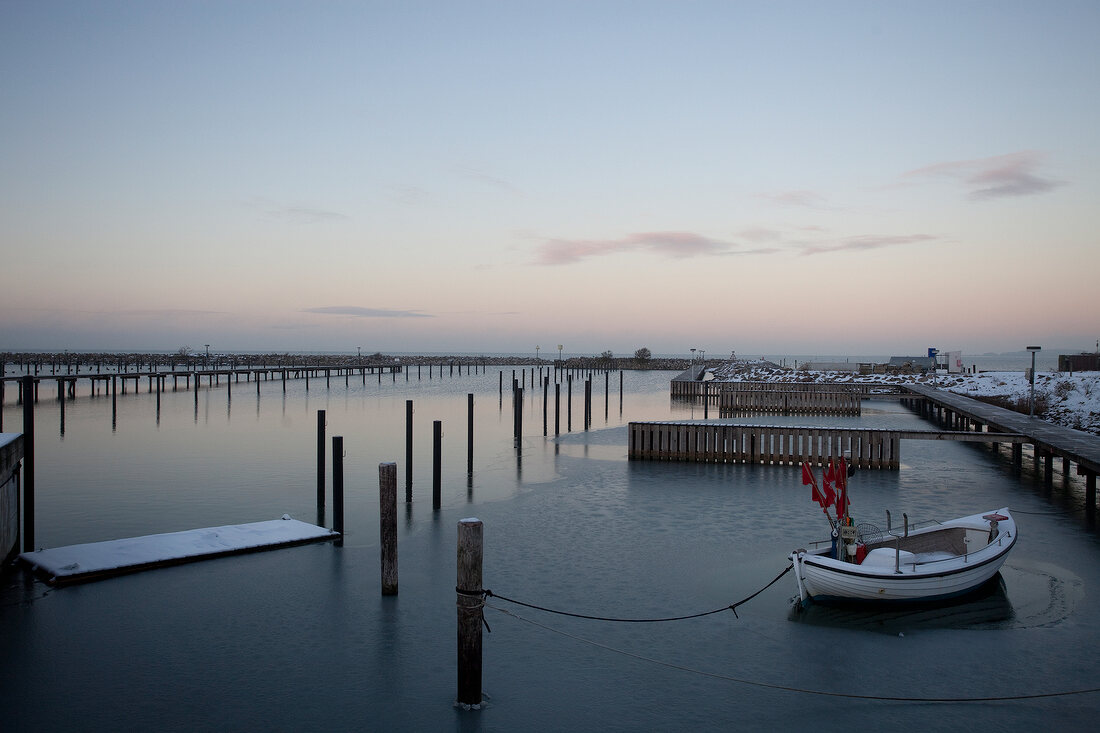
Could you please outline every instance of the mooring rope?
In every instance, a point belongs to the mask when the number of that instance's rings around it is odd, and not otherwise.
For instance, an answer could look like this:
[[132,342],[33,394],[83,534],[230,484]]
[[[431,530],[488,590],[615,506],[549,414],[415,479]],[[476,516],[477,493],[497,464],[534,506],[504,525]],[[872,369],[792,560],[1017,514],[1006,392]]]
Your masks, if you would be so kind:
[[650,623],[685,620],[704,617],[729,610],[737,617],[737,607],[748,602],[779,580],[794,567],[792,563],[770,582],[752,594],[737,602],[723,607],[704,612],[680,616],[656,618],[627,618],[598,616],[558,610],[524,602],[495,593],[488,589],[471,590],[456,588],[456,592],[462,595],[478,595],[484,598],[498,598],[504,601],[529,608],[559,615],[598,621],[637,623]]
[[620,649],[557,629],[519,615],[508,610],[491,604],[484,604],[489,608],[532,625],[586,644],[628,657],[673,669],[740,684],[769,689],[822,696],[877,701],[919,703],[970,703],[1027,700],[1073,696],[1100,692],[1100,687],[1057,692],[1014,695],[975,697],[919,697],[871,695],[817,690],[757,681],[693,668]]

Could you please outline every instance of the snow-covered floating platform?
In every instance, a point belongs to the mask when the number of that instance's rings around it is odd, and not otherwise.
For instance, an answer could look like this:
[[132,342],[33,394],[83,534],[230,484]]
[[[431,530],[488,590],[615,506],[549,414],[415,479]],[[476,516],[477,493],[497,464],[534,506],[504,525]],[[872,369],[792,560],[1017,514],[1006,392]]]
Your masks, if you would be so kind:
[[340,534],[328,529],[296,520],[284,515],[282,519],[235,525],[198,529],[47,549],[19,554],[19,559],[44,576],[51,585],[83,582],[160,567],[231,555],[278,548],[339,538]]

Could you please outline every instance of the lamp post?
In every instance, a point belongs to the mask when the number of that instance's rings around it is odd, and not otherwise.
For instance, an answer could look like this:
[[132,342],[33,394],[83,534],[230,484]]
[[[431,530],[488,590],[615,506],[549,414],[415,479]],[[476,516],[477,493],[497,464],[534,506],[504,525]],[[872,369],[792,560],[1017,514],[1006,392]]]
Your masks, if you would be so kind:
[[1041,346],[1027,346],[1027,350],[1031,352],[1032,362],[1030,377],[1029,415],[1029,417],[1034,417],[1034,397],[1036,353],[1041,350]]
[[690,370],[692,379],[696,378],[695,377],[695,356],[696,348],[690,348],[691,354]]
[[562,360],[562,351],[563,347],[560,343],[557,347],[559,351],[559,364]]
[[209,352],[209,344],[205,344],[204,370],[208,368]]
[[540,346],[536,344],[536,364],[540,363],[539,362],[539,356]]

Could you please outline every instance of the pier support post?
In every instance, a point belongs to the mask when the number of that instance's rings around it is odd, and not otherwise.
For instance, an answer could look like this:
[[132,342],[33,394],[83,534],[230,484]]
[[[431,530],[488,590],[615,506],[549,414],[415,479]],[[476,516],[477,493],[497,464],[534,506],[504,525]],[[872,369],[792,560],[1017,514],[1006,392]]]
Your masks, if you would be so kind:
[[381,550],[381,595],[398,595],[397,515],[397,463],[379,463],[380,538]]
[[571,405],[572,395],[572,386],[573,376],[571,373],[567,375],[567,432],[571,432],[572,416],[572,409]]
[[343,436],[333,436],[332,441],[333,465],[333,530],[343,535],[344,531],[343,490]]
[[441,504],[441,462],[442,440],[442,422],[437,420],[433,422],[433,509],[439,510]]
[[555,381],[555,436],[560,435],[560,410],[561,392],[560,388],[561,386],[560,382]]
[[482,646],[483,600],[482,596],[483,568],[483,522],[476,518],[465,518],[458,522],[456,590],[457,594],[457,703],[465,707],[479,708],[482,700]]
[[1094,514],[1096,507],[1096,474],[1090,472],[1086,474],[1086,511],[1089,516]]
[[35,474],[34,429],[34,407],[33,400],[29,398],[34,389],[34,378],[30,375],[22,377],[23,392],[28,398],[23,400],[23,448],[24,452],[22,485],[23,489],[23,551],[34,552]]
[[317,492],[317,500],[318,512],[321,518],[321,523],[323,523],[323,511],[325,504],[325,442],[325,429],[326,425],[325,416],[325,410],[318,410],[317,415],[317,480],[316,484]]
[[406,460],[405,479],[406,503],[412,503],[413,447],[413,400],[406,400]]
[[468,405],[467,426],[468,430],[467,461],[467,470],[468,476],[472,476],[473,472],[474,440],[474,393],[468,393],[467,398]]

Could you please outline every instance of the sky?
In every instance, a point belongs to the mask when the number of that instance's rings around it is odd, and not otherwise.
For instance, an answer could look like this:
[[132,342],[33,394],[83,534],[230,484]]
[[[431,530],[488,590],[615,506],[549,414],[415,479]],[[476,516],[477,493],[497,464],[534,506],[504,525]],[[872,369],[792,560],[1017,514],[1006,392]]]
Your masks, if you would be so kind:
[[913,354],[930,347],[974,353],[1016,351],[1029,344],[1091,351],[1100,335],[1096,291],[1100,257],[1100,2],[918,1],[428,2],[0,1],[0,350],[152,350],[433,352],[577,354],[611,352],[781,354]]

